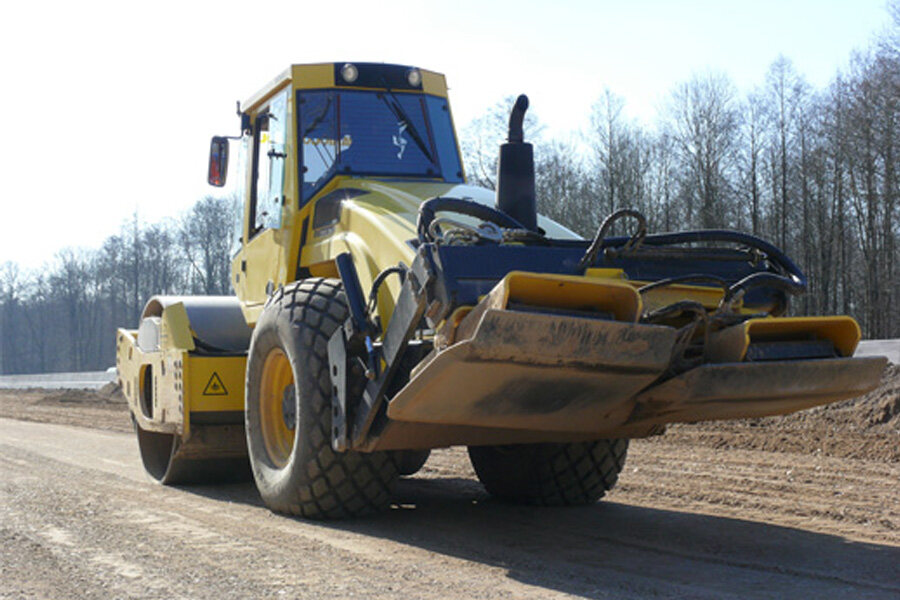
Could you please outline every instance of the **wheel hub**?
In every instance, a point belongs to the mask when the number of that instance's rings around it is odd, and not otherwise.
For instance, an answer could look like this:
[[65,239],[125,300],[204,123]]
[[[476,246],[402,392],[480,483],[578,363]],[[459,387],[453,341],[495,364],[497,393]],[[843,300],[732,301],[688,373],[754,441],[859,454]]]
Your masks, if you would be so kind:
[[295,440],[296,416],[296,390],[290,362],[281,348],[273,348],[265,358],[261,375],[259,400],[260,428],[267,454],[272,464],[278,468],[283,468],[289,463]]
[[282,394],[282,416],[284,423],[288,430],[293,431],[296,429],[296,393],[295,386],[292,384],[285,387]]

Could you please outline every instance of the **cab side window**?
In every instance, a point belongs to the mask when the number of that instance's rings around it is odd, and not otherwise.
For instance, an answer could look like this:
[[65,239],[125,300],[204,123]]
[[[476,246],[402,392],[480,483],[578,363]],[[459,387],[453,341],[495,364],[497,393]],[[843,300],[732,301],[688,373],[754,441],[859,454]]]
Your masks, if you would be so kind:
[[282,209],[285,200],[284,181],[288,122],[287,99],[289,94],[285,91],[273,97],[268,108],[258,115],[254,124],[253,153],[253,165],[254,181],[251,190],[250,238],[266,228],[280,228]]
[[302,203],[310,199],[330,178],[341,151],[350,147],[350,140],[344,140],[343,147],[337,136],[336,121],[336,94],[332,91],[312,91],[298,96],[298,118],[300,122],[300,135],[303,165],[302,170]]
[[244,132],[241,138],[238,148],[237,167],[233,172],[243,174],[245,178],[237,187],[235,194],[235,204],[233,208],[233,235],[232,256],[236,255],[241,250],[243,242],[244,211],[246,195],[246,168],[247,162],[251,156],[253,145],[253,136],[248,132]]

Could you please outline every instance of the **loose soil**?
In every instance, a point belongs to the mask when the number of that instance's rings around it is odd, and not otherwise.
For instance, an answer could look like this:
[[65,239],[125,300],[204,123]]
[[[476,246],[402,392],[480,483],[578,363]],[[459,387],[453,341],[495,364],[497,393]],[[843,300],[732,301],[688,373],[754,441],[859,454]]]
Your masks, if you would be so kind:
[[72,425],[114,431],[131,432],[132,428],[126,399],[116,384],[110,383],[99,390],[75,389],[52,390],[35,388],[29,389],[0,389],[0,417],[29,421]]
[[335,523],[309,522],[273,514],[262,506],[252,484],[206,487],[166,488],[148,483],[142,473],[125,401],[112,386],[100,391],[0,390],[0,598],[221,598],[225,597],[532,598],[769,598],[773,597],[900,598],[900,367],[886,369],[881,388],[861,398],[784,417],[671,426],[665,436],[633,441],[618,486],[596,506],[571,509],[543,509],[506,505],[490,499],[476,479],[463,448],[436,451],[418,475],[401,482],[392,511],[368,519]]

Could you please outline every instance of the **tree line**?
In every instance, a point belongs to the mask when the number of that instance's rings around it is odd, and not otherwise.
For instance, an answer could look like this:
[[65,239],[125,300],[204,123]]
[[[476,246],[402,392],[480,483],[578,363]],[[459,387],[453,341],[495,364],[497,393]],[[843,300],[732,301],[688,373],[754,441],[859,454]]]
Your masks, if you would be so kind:
[[[636,208],[647,216],[651,231],[703,228],[731,228],[755,233],[781,246],[806,271],[811,289],[793,305],[796,314],[847,313],[859,319],[866,338],[900,337],[900,203],[898,189],[900,145],[900,4],[893,3],[893,28],[851,58],[850,65],[822,90],[813,88],[786,58],[777,58],[758,87],[742,94],[724,73],[700,73],[673,88],[655,123],[649,125],[627,118],[623,99],[607,89],[593,105],[588,126],[570,139],[550,137],[532,110],[526,120],[526,138],[535,143],[538,210],[587,237],[593,235],[604,216],[620,208]],[[236,220],[241,216],[234,198],[205,197],[178,219],[143,224],[136,215],[96,250],[62,250],[49,267],[29,272],[10,262],[0,265],[0,373],[98,370],[114,364],[116,327],[135,327],[144,302],[154,294],[227,294]],[[469,183],[494,188],[498,145],[503,141],[511,97],[489,108],[459,133]]]
[[231,293],[229,280],[236,205],[234,198],[205,197],[179,218],[156,223],[142,223],[136,215],[96,250],[66,249],[59,252],[49,267],[28,272],[8,261],[0,267],[0,373],[28,373],[100,370],[115,364],[115,330],[119,327],[135,328],[146,299],[155,294],[186,294],[219,295]]

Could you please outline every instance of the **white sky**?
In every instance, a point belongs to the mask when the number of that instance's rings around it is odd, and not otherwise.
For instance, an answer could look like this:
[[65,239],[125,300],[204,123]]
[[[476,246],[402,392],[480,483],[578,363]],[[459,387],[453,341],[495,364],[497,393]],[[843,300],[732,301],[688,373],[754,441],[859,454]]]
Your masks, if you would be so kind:
[[343,61],[392,62],[415,65],[447,74],[458,129],[506,94],[529,93],[532,107],[554,135],[586,125],[590,106],[606,85],[625,98],[628,113],[648,121],[673,85],[709,67],[727,72],[742,91],[762,82],[766,69],[779,53],[786,55],[814,86],[822,86],[889,21],[883,0],[697,0],[690,2],[646,0],[522,2],[457,0],[435,4],[396,1],[182,2],[44,2],[7,2],[0,13],[0,107],[6,141],[0,147],[1,222],[0,264],[8,260],[38,268],[63,247],[97,247],[135,211],[147,222],[178,215],[212,190],[205,182],[209,137],[238,132],[234,101],[247,97],[291,63]]

